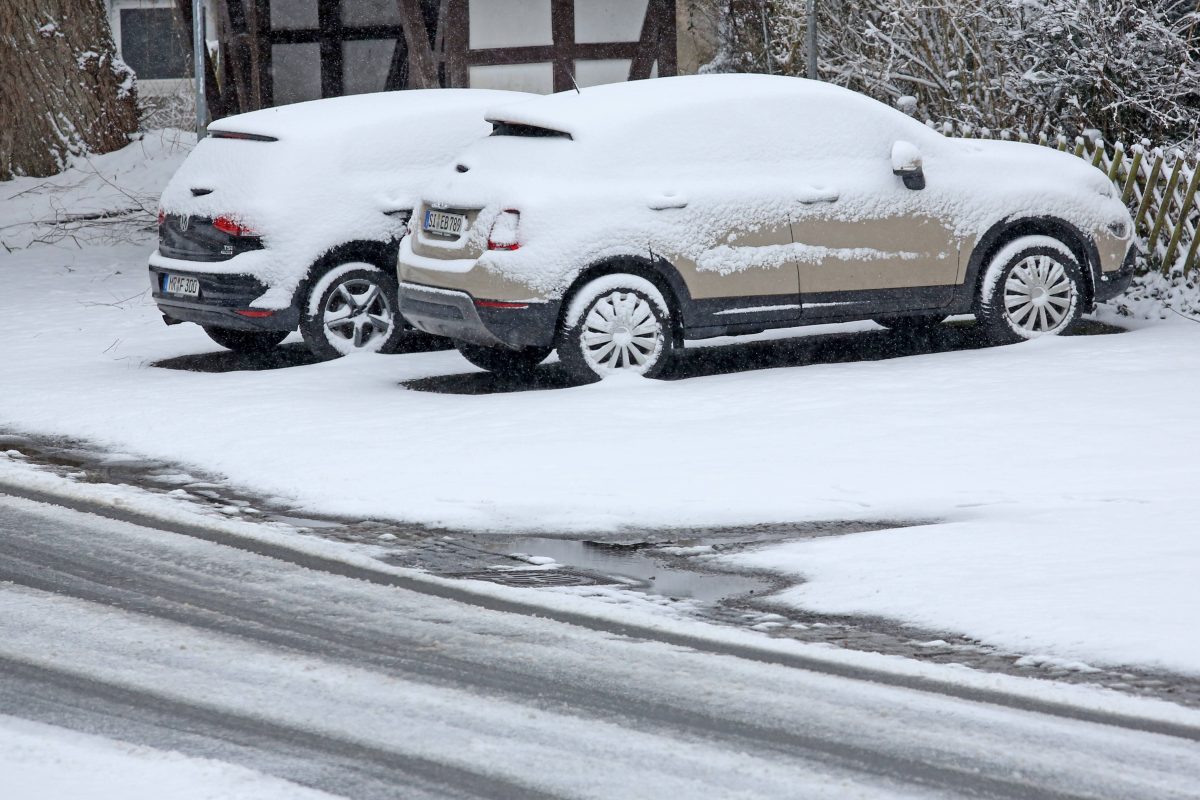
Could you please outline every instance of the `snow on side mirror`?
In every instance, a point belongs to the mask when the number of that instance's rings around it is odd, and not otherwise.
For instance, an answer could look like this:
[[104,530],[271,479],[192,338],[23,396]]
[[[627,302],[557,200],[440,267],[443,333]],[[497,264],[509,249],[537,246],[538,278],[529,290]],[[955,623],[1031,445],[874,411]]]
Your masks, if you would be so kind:
[[906,187],[912,190],[919,190],[924,189],[926,184],[923,169],[923,162],[920,152],[914,144],[899,139],[893,145],[891,157],[893,170],[893,174],[901,177]]

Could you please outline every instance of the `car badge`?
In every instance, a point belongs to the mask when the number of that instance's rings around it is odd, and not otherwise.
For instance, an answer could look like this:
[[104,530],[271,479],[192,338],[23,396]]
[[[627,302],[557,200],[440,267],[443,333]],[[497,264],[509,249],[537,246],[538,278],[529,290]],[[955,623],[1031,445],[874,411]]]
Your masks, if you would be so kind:
[[190,223],[190,214],[185,214],[180,216],[180,227],[182,231],[187,231],[189,227]]

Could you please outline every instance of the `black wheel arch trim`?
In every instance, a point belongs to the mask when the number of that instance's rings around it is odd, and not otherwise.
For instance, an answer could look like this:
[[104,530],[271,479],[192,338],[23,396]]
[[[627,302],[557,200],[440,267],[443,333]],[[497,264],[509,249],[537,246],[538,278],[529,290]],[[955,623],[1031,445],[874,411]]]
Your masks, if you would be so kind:
[[961,288],[963,293],[956,304],[959,313],[978,310],[980,299],[980,283],[990,259],[1007,243],[1019,237],[1041,235],[1059,240],[1073,252],[1080,263],[1088,284],[1085,288],[1087,294],[1085,311],[1090,309],[1095,300],[1096,288],[1101,272],[1101,261],[1095,240],[1074,225],[1057,217],[1046,215],[1010,216],[996,223],[980,237],[972,251]]
[[649,280],[663,293],[666,299],[674,304],[672,321],[676,337],[681,338],[685,324],[685,319],[691,316],[692,298],[680,273],[667,259],[651,252],[643,255],[628,254],[605,257],[593,263],[578,273],[563,293],[555,330],[561,330],[572,298],[581,288],[594,279],[610,274],[627,273]]
[[304,278],[299,284],[293,297],[293,306],[302,309],[312,285],[331,270],[343,264],[357,262],[363,262],[372,264],[392,277],[392,281],[397,281],[397,266],[399,239],[390,240],[357,240],[344,243],[331,248],[310,265]]

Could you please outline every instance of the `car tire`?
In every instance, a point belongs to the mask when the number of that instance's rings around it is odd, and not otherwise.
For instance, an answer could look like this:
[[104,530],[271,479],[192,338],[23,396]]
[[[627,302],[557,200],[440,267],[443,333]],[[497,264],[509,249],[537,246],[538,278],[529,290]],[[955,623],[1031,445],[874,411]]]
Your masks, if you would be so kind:
[[931,332],[939,327],[948,317],[944,314],[924,314],[920,315],[888,317],[890,316],[874,318],[875,323],[890,330],[905,334],[921,334]]
[[475,366],[492,373],[504,376],[518,376],[530,374],[551,352],[551,348],[526,348],[519,350],[513,350],[483,346],[455,340],[455,347],[465,359]]
[[559,334],[557,347],[561,363],[575,379],[590,382],[618,373],[638,374],[651,378],[666,375],[676,346],[674,319],[670,305],[656,286],[646,279],[630,274],[619,273],[602,276],[581,287],[572,297]]
[[308,291],[301,310],[300,331],[306,344],[315,356],[328,360],[355,353],[392,353],[398,348],[406,333],[404,322],[398,311],[397,284],[393,276],[368,262],[339,264],[316,280]]
[[1047,236],[1026,236],[1005,245],[990,261],[982,278],[978,319],[988,339],[999,344],[1019,342],[1047,335],[1057,335],[1068,331],[1083,314],[1085,283],[1082,270],[1075,256],[1062,242]]
[[289,335],[291,331],[250,331],[204,326],[203,330],[217,344],[236,353],[247,354],[264,353],[276,347]]

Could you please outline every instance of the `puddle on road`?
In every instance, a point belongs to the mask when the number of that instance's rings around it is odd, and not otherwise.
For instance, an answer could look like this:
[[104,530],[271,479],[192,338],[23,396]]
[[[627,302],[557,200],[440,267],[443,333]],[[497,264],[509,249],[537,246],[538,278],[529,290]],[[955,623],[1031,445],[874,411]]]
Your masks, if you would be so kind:
[[765,593],[773,588],[772,581],[748,575],[697,571],[694,563],[688,568],[672,566],[664,557],[652,555],[654,551],[641,544],[611,544],[598,542],[534,537],[524,537],[505,541],[514,554],[537,559],[547,557],[564,566],[614,579],[621,587],[677,599],[690,599],[715,604],[730,598]]

